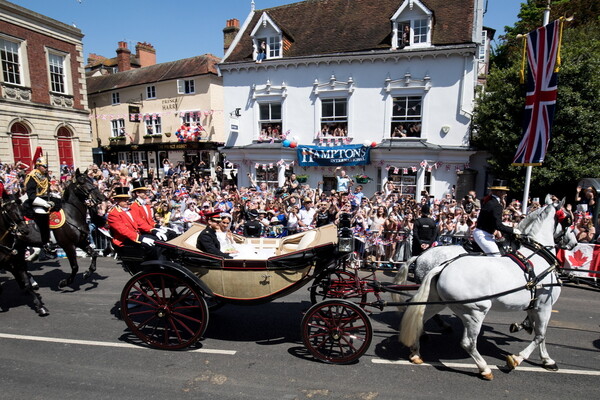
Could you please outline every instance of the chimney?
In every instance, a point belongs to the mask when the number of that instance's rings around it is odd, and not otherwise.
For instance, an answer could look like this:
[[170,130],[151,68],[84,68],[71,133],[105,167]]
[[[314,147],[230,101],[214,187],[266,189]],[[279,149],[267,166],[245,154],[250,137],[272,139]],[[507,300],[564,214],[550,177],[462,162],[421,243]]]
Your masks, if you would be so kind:
[[117,43],[119,47],[116,51],[117,55],[118,71],[123,72],[131,69],[131,61],[130,57],[132,52],[129,50],[125,41],[121,41]]
[[143,42],[138,42],[136,46],[136,57],[141,67],[151,66],[156,64],[156,52],[154,47],[149,43]]
[[240,29],[239,24],[239,20],[234,18],[226,21],[226,26],[223,30],[224,36],[224,53],[226,53]]

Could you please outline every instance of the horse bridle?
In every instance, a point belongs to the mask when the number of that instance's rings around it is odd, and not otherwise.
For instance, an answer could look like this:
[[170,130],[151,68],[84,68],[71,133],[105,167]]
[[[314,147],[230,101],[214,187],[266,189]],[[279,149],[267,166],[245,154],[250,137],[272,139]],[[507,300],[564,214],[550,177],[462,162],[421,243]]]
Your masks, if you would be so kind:
[[96,199],[89,195],[93,192],[95,188],[88,190],[85,187],[85,183],[81,184],[82,183],[77,182],[75,189],[75,191],[79,192],[85,199],[85,201],[84,201],[88,207],[94,207],[98,205],[99,203]]

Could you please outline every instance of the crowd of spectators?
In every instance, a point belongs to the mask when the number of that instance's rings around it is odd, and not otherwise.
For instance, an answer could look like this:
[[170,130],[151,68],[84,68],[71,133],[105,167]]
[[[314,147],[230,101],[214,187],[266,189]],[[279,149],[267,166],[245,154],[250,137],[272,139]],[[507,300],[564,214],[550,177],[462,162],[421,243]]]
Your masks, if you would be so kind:
[[[344,184],[348,191],[322,191],[322,181],[315,189],[298,182],[294,174],[289,174],[283,187],[270,189],[265,182],[256,182],[250,174],[250,187],[237,187],[232,180],[227,180],[219,173],[216,178],[204,174],[201,163],[191,166],[165,160],[160,178],[142,164],[105,162],[100,165],[92,164],[87,169],[87,174],[95,181],[107,200],[99,206],[99,213],[104,216],[112,206],[110,198],[115,186],[129,186],[133,180],[143,179],[146,187],[150,188],[155,217],[160,225],[172,227],[180,233],[188,229],[193,222],[206,223],[206,214],[220,211],[231,216],[230,230],[243,235],[245,223],[255,214],[261,225],[260,235],[266,237],[280,237],[331,223],[336,223],[341,213],[350,213],[358,250],[363,256],[382,263],[406,261],[411,255],[411,244],[414,220],[419,217],[422,205],[428,204],[439,231],[438,242],[442,244],[461,243],[469,238],[482,204],[473,190],[458,200],[451,192],[437,199],[423,191],[419,203],[410,195],[401,195],[394,183],[388,182],[381,191],[368,195],[363,192],[363,186],[355,183],[346,175],[337,171],[338,183]],[[593,210],[595,195],[593,188],[577,188],[576,206],[567,205],[566,209],[573,216],[575,232],[580,242],[600,244],[600,239],[594,230]],[[23,193],[23,182],[28,166],[23,164],[14,165],[0,164],[0,177],[9,193]],[[51,190],[61,193],[75,171],[65,166],[59,171],[48,171],[51,178]],[[515,226],[523,217],[519,200],[513,200],[504,208],[503,219],[504,224]],[[527,206],[528,213],[540,207],[540,201],[534,197]]]

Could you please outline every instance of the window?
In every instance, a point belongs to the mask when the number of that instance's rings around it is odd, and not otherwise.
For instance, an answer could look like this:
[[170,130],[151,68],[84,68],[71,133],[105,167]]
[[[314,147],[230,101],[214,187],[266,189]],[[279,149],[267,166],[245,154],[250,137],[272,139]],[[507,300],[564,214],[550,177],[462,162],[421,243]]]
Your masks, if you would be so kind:
[[257,184],[263,183],[263,182],[267,183],[268,189],[273,189],[278,187],[278,168],[275,166],[271,167],[263,168],[263,166],[259,166],[256,170],[256,180]]
[[486,58],[486,48],[487,34],[487,30],[486,32],[485,30],[481,32],[482,36],[482,39],[479,48],[479,52],[478,57],[479,61],[480,61],[484,62]]
[[279,37],[269,37],[268,40],[268,54],[269,54],[268,58],[277,58],[281,57],[281,43]]
[[178,94],[191,94],[195,93],[195,85],[194,80],[178,80]]
[[321,136],[348,136],[347,98],[334,98],[332,99],[323,99],[321,102],[322,105],[321,110]]
[[111,121],[112,130],[111,131],[111,136],[114,137],[120,137],[125,135],[125,120],[123,119],[117,119]]
[[53,53],[49,53],[49,69],[50,75],[51,91],[57,93],[66,93],[65,80],[66,82],[65,67],[65,56]]
[[120,94],[119,92],[115,92],[113,93],[112,94],[112,103],[113,105],[120,104]]
[[419,19],[413,21],[413,44],[427,43],[429,24],[429,19]]
[[22,83],[21,78],[20,66],[19,51],[20,44],[3,39],[0,39],[0,57],[2,65],[3,82],[19,85]]
[[422,109],[422,97],[418,96],[393,97],[393,107],[390,137],[421,137]]
[[264,139],[266,138],[281,139],[281,128],[282,122],[281,103],[261,103],[259,106],[259,125],[260,135]]
[[201,124],[201,121],[202,113],[198,111],[191,111],[185,113],[182,118],[182,124],[188,124],[191,126],[198,125],[196,124]]
[[[397,190],[399,195],[403,196],[408,195],[414,198],[416,194],[417,178],[417,172],[412,170],[412,168],[389,168],[388,181],[394,182],[395,190]],[[423,190],[430,192],[431,184],[431,172],[425,172]]]
[[148,86],[146,89],[146,95],[147,99],[152,99],[156,98],[156,87],[154,86]]
[[151,116],[145,120],[146,130],[146,134],[152,135],[153,134],[162,134],[161,116]]

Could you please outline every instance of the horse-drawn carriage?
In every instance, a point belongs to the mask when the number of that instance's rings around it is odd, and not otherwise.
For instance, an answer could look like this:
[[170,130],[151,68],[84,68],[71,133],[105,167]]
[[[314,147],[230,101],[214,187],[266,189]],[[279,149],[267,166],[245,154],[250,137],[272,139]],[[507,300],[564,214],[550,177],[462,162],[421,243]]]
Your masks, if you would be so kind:
[[[335,270],[342,269],[353,253],[343,248],[348,241],[338,238],[338,228],[333,224],[281,238],[249,238],[233,235],[237,246],[254,249],[232,259],[226,259],[200,251],[196,247],[197,238],[204,227],[197,223],[182,235],[168,242],[155,242],[165,250],[169,261],[148,261],[141,264],[141,255],[122,258],[124,265],[133,275],[124,287],[121,297],[121,315],[127,325],[138,338],[152,347],[164,349],[179,349],[189,347],[203,335],[208,323],[210,310],[225,304],[250,305],[266,303],[295,291],[304,286],[313,278],[321,280]],[[367,316],[358,305],[347,303],[355,312],[349,313],[344,308],[344,315],[337,315],[334,309],[328,311],[328,323],[337,333],[328,337],[329,346],[311,350],[318,358],[332,362],[348,362],[356,359],[357,345],[361,355],[370,345],[370,338],[360,343],[358,331],[364,328]]]
[[[124,260],[135,274],[125,286],[121,298],[121,314],[131,331],[142,341],[153,347],[167,349],[180,349],[191,345],[202,336],[209,320],[209,305],[216,307],[224,303],[253,304],[267,302],[296,290],[314,278],[315,282],[311,287],[311,298],[314,304],[304,315],[301,325],[303,344],[316,359],[331,363],[347,363],[358,359],[369,347],[372,337],[371,323],[363,308],[369,306],[380,308],[391,305],[409,305],[403,319],[401,338],[411,349],[411,360],[419,363],[418,338],[422,332],[423,323],[445,307],[449,307],[464,321],[465,334],[462,344],[476,362],[483,378],[491,380],[491,372],[476,349],[476,342],[484,317],[493,306],[511,311],[522,310],[531,322],[535,337],[531,344],[519,354],[508,358],[509,365],[515,367],[538,346],[544,365],[551,369],[557,365],[548,355],[544,342],[550,311],[560,292],[560,283],[555,272],[558,265],[551,250],[556,246],[573,245],[574,235],[556,219],[556,207],[548,205],[524,219],[519,227],[527,238],[522,241],[522,264],[528,271],[520,270],[514,258],[466,254],[456,258],[445,256],[444,262],[438,262],[421,286],[410,284],[392,288],[378,284],[376,280],[364,280],[352,267],[356,263],[350,248],[345,246],[352,237],[331,225],[280,239],[255,239],[236,237],[236,242],[255,248],[255,257],[248,255],[242,258],[228,260],[198,251],[194,246],[201,227],[197,226],[171,242],[157,244],[168,250],[170,261],[150,261],[139,267],[139,259]],[[420,288],[411,302],[383,302],[378,293]],[[367,293],[376,293],[376,302],[365,301]]]

